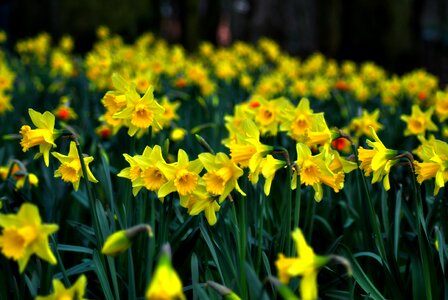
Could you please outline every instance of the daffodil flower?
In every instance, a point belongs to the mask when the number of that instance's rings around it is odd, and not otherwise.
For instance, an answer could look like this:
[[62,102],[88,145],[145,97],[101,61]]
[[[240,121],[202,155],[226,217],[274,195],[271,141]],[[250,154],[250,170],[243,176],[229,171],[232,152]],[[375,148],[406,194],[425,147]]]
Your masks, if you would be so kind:
[[42,259],[47,261],[51,264],[55,265],[57,261],[50,248],[48,240],[49,235],[58,230],[58,225],[54,224],[42,224],[38,209],[34,204],[28,203],[23,203],[17,214],[0,214],[0,225],[3,229],[0,239],[0,248],[3,255],[18,262],[20,274],[24,271],[31,255],[35,254]]
[[420,108],[416,103],[412,107],[411,115],[402,115],[401,118],[402,121],[406,122],[407,126],[404,133],[405,136],[414,135],[424,135],[426,131],[437,131],[438,129],[436,125],[432,122],[431,118],[434,111],[434,107],[429,108],[426,112],[422,112]]
[[430,179],[435,178],[434,196],[438,194],[440,189],[444,187],[446,182],[448,181],[448,144],[440,140],[435,139],[431,142],[424,143],[422,144],[421,155],[423,160],[422,162],[414,161],[415,171],[417,175],[417,181],[421,184],[425,181]]
[[148,129],[151,125],[158,129],[162,129],[159,119],[161,119],[165,109],[154,99],[152,85],[147,90],[143,97],[138,94],[134,88],[126,92],[126,107],[122,110],[114,114],[113,117],[117,119],[124,119],[126,123],[125,124],[129,127],[128,134],[133,137],[139,129]]
[[178,161],[174,163],[168,164],[164,161],[159,161],[156,166],[166,178],[167,182],[162,185],[158,191],[158,198],[164,197],[169,194],[176,191],[182,196],[188,195],[194,191],[198,184],[200,179],[199,174],[203,168],[202,162],[198,159],[191,161],[190,162],[187,153],[183,150],[179,148],[178,155]]
[[56,147],[55,140],[60,134],[54,129],[55,121],[55,116],[51,113],[47,111],[42,114],[30,108],[28,111],[31,119],[33,123],[37,128],[33,129],[28,125],[23,125],[20,130],[20,134],[23,136],[20,143],[24,152],[27,152],[30,148],[35,146],[39,146],[39,153],[35,155],[34,159],[35,159],[43,155],[45,164],[48,168],[49,164],[49,155],[51,148]]
[[82,300],[86,299],[84,297],[87,284],[87,280],[85,275],[81,275],[76,281],[70,288],[66,288],[60,280],[54,279],[52,283],[53,285],[53,293],[47,296],[37,296],[35,300],[48,300],[69,299],[73,299]]
[[201,153],[198,157],[208,172],[203,177],[208,192],[214,195],[219,195],[219,202],[221,203],[230,193],[234,189],[244,196],[246,195],[239,186],[237,179],[244,174],[243,170],[236,165],[226,154],[220,152],[215,155],[208,153]]
[[279,257],[275,263],[278,271],[279,281],[286,285],[292,277],[301,276],[300,285],[300,291],[301,299],[308,300],[318,299],[318,294],[317,277],[319,268],[325,265],[330,261],[329,257],[316,255],[311,247],[307,243],[300,228],[296,228],[292,233],[292,237],[295,242],[297,253],[297,257],[286,257],[282,254],[279,254]]
[[[317,201],[321,201],[323,197],[323,192],[322,183],[330,187],[336,192],[342,189],[344,185],[344,172],[341,171],[333,172],[330,168],[332,157],[328,155],[325,151],[313,156],[310,149],[307,145],[300,143],[296,143],[297,156],[298,158],[296,162],[300,178],[301,184],[309,185],[312,186],[315,192],[314,199]],[[297,176],[293,176],[292,187],[296,189],[297,183]]]
[[[70,149],[68,155],[64,155],[57,152],[52,152],[52,155],[59,160],[61,164],[54,174],[54,177],[60,177],[63,181],[72,183],[76,192],[78,190],[81,177],[84,177],[80,160],[76,144],[73,140],[70,144]],[[93,157],[89,156],[87,157],[83,157],[84,162],[86,166],[87,179],[92,182],[98,182],[90,170],[89,163],[93,161]]]
[[367,144],[373,149],[365,149],[361,147],[358,148],[359,155],[358,155],[361,162],[360,167],[364,171],[366,176],[369,176],[373,171],[372,183],[375,183],[383,179],[383,185],[386,191],[390,189],[389,175],[391,167],[398,163],[398,159],[393,159],[397,154],[396,150],[387,149],[381,141],[378,136],[375,130],[371,127],[371,134],[374,140],[374,142],[367,140]]
[[188,214],[192,216],[198,215],[203,211],[208,222],[211,226],[215,225],[217,221],[216,212],[220,211],[220,206],[213,196],[208,193],[204,185],[200,184],[191,194],[180,196],[180,203],[182,207],[188,208]]

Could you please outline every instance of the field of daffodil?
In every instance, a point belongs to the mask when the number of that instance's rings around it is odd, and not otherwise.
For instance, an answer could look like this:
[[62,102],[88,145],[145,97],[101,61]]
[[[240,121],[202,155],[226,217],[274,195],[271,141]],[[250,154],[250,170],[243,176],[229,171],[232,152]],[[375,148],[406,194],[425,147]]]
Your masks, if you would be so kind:
[[237,42],[224,49],[205,42],[192,54],[177,45],[171,45],[149,33],[143,35],[130,44],[104,27],[99,27],[93,48],[83,56],[73,52],[74,41],[69,35],[57,40],[44,33],[18,42],[12,51],[4,47],[7,36],[0,32],[0,252],[0,299],[391,299],[440,299],[448,297],[447,263],[448,193],[444,185],[448,180],[448,88],[441,87],[436,77],[420,69],[398,76],[371,62],[335,61],[317,53],[303,59],[286,54],[273,40],[261,39],[255,44]]

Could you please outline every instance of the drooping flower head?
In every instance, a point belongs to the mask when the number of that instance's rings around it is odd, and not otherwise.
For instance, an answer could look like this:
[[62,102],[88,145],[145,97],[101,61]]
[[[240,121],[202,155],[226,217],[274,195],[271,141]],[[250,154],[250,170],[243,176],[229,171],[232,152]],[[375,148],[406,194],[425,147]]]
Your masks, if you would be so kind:
[[386,191],[390,189],[389,175],[391,167],[397,163],[398,163],[398,160],[393,158],[398,154],[396,150],[387,149],[381,141],[378,136],[375,130],[371,128],[372,133],[371,134],[374,140],[373,143],[371,140],[367,140],[367,144],[373,149],[364,149],[363,147],[359,147],[358,152],[359,157],[358,157],[361,162],[360,167],[364,172],[367,177],[373,172],[372,183],[375,183],[383,179],[383,184]]
[[[75,190],[78,190],[81,177],[84,177],[77,147],[75,142],[71,141],[70,145],[70,149],[68,155],[64,155],[57,152],[52,152],[52,155],[59,160],[61,164],[55,172],[54,177],[60,177],[63,181],[72,183]],[[87,177],[88,180],[95,183],[98,182],[90,170],[89,163],[94,160],[91,156],[83,157],[83,159],[86,167]]]
[[230,148],[230,155],[233,162],[243,167],[249,167],[251,174],[257,171],[262,160],[265,156],[273,150],[273,146],[262,144],[260,141],[260,131],[253,121],[246,119],[241,123],[240,131],[236,133],[234,141],[230,141],[226,146]]
[[297,252],[297,257],[286,257],[282,254],[279,254],[279,258],[275,262],[278,272],[278,277],[283,284],[287,284],[292,277],[301,276],[300,285],[300,293],[301,299],[305,299],[310,300],[318,298],[318,294],[317,277],[319,268],[325,265],[330,261],[329,257],[316,255],[311,247],[307,243],[300,228],[296,228],[292,233],[293,240],[294,240]]
[[417,181],[421,184],[425,181],[430,179],[435,178],[434,196],[438,194],[440,189],[444,187],[446,182],[448,181],[448,144],[443,141],[435,139],[431,142],[423,143],[420,155],[423,161],[422,162],[414,161],[415,171],[417,175]]
[[20,143],[24,152],[27,152],[30,148],[35,146],[39,146],[39,153],[35,154],[35,159],[43,155],[45,164],[48,168],[49,164],[49,154],[52,147],[56,147],[55,140],[59,135],[58,131],[54,129],[55,121],[55,116],[51,113],[47,111],[42,114],[30,108],[28,111],[31,119],[33,123],[37,128],[33,129],[28,125],[23,125],[20,130],[20,134],[23,136]]
[[192,216],[196,216],[203,212],[210,226],[216,225],[217,220],[216,213],[220,210],[220,206],[218,202],[214,196],[208,193],[203,182],[201,182],[193,192],[189,194],[184,196],[180,196],[180,205],[188,209],[188,214]]
[[38,209],[34,204],[28,203],[23,203],[16,214],[0,214],[0,225],[3,229],[0,239],[0,248],[3,255],[18,262],[20,274],[24,271],[31,255],[35,254],[40,258],[54,265],[58,262],[50,249],[48,239],[49,235],[58,230],[58,225],[54,224],[42,224]]

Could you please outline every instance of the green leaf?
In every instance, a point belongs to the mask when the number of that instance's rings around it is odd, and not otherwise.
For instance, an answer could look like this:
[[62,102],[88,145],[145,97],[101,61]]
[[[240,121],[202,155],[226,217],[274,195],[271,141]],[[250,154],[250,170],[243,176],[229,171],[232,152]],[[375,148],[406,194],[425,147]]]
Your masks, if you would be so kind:
[[79,253],[83,253],[92,255],[94,250],[86,247],[78,246],[63,244],[58,244],[57,246],[57,250],[62,251],[74,252]]
[[398,254],[400,237],[400,233],[401,215],[402,192],[402,190],[401,185],[399,189],[397,192],[395,199],[396,203],[395,207],[394,220],[394,254],[395,260],[398,260]]
[[218,258],[218,254],[217,256],[216,251],[211,239],[206,228],[204,226],[204,222],[201,222],[200,226],[200,230],[205,241],[209,249],[210,253],[212,256],[213,260],[215,263],[219,273],[221,279],[221,283],[222,281],[224,285],[226,285],[219,261]]
[[193,299],[198,299],[198,293],[199,275],[198,260],[196,255],[193,251],[191,259],[191,271],[193,290]]
[[94,251],[93,260],[94,265],[94,269],[96,273],[102,289],[103,290],[105,299],[110,300],[114,299],[108,280],[108,278],[105,267],[102,262],[99,253],[96,251]]
[[360,286],[365,291],[374,299],[385,299],[384,297],[378,290],[368,277],[355,258],[349,250],[345,246],[341,245],[339,249],[340,254],[345,257],[351,262],[353,274],[353,277]]
[[262,284],[259,279],[255,273],[253,268],[246,262],[244,263],[245,271],[247,275],[247,284],[249,288],[249,291],[250,299],[264,299],[269,300],[269,299],[265,290]]
[[359,252],[352,255],[356,258],[361,257],[369,257],[375,259],[382,267],[383,263],[383,262],[380,256],[374,253],[370,252]]
[[[95,269],[93,263],[91,259],[84,259],[83,262],[70,268],[65,271],[68,277],[69,276],[85,273],[91,271]],[[63,274],[64,273],[60,272],[54,275],[54,278],[61,279],[63,278]]]

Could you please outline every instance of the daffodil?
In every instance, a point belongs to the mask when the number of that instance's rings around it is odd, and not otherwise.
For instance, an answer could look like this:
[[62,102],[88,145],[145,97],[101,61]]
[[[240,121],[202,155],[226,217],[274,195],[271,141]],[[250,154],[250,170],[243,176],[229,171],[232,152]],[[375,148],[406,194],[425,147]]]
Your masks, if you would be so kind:
[[412,107],[412,111],[411,115],[402,115],[400,119],[407,123],[407,127],[404,133],[405,136],[414,135],[424,135],[426,131],[437,131],[438,129],[436,125],[432,122],[431,118],[434,111],[434,107],[429,108],[426,112],[422,112],[420,108],[416,103]]
[[146,292],[146,300],[185,300],[186,298],[182,290],[182,283],[177,273],[174,269],[171,263],[171,257],[169,248],[165,245],[163,248],[162,253],[160,257],[148,288]]
[[379,114],[380,113],[379,109],[377,109],[370,113],[366,110],[363,110],[362,115],[363,116],[352,119],[350,126],[350,130],[354,131],[355,132],[355,136],[359,137],[363,135],[369,136],[370,138],[371,132],[370,126],[371,127],[376,131],[380,130],[383,126],[378,122]]
[[307,144],[309,146],[320,144],[322,145],[331,141],[331,134],[326,123],[323,113],[314,113],[310,106],[309,100],[306,98],[302,98],[296,108],[291,111],[286,110],[282,118],[281,129],[282,131],[286,131],[288,135],[296,141]]
[[53,285],[53,293],[47,296],[37,296],[35,300],[67,300],[71,299],[82,300],[86,299],[84,297],[87,284],[87,279],[85,275],[81,275],[76,281],[70,288],[66,288],[62,282],[58,279],[54,279],[52,283]]
[[[72,183],[76,192],[78,190],[81,177],[85,177],[83,173],[80,159],[76,144],[74,141],[71,141],[68,155],[64,155],[57,152],[52,152],[52,155],[59,160],[61,164],[54,174],[56,178],[60,177],[63,181]],[[92,156],[83,157],[83,159],[86,167],[87,177],[88,180],[95,183],[98,182],[92,173],[89,167],[89,163],[94,160]]]
[[189,194],[184,196],[180,196],[180,205],[188,209],[188,214],[192,216],[198,215],[203,211],[208,222],[211,226],[215,225],[217,221],[216,212],[220,211],[220,206],[216,200],[212,195],[207,192],[205,187],[203,184],[199,184],[197,188],[193,192]]
[[367,177],[373,172],[372,183],[375,183],[383,179],[383,184],[386,191],[390,189],[389,175],[391,167],[398,163],[398,160],[393,158],[398,154],[396,150],[387,149],[381,141],[378,136],[375,130],[371,127],[371,135],[375,141],[367,140],[367,144],[373,149],[364,149],[363,147],[359,147],[358,152],[358,157],[361,162],[360,167],[364,172]]
[[0,238],[0,248],[3,255],[18,262],[20,274],[24,271],[31,255],[35,254],[42,259],[54,265],[58,262],[50,249],[48,239],[49,235],[58,230],[58,225],[54,224],[42,224],[38,209],[34,204],[24,202],[21,206],[17,214],[0,214],[0,225],[3,229]]
[[258,169],[261,162],[264,157],[273,150],[273,146],[262,144],[260,141],[260,132],[256,125],[250,119],[246,119],[241,123],[240,131],[236,133],[236,140],[225,145],[230,148],[230,154],[232,161],[238,164],[243,167],[249,167],[251,173],[255,172]]
[[[166,126],[167,128],[171,127],[171,122],[172,122],[179,119],[179,117],[177,113],[177,111],[180,105],[180,102],[176,101],[170,101],[165,95],[161,100],[160,104],[163,108],[164,110],[159,119],[159,123],[161,127],[165,128]],[[158,130],[157,127],[153,127],[153,130]]]
[[286,257],[282,254],[279,254],[279,258],[275,262],[278,272],[278,277],[283,284],[287,284],[292,277],[301,276],[300,285],[300,295],[302,300],[312,300],[318,298],[318,294],[317,277],[319,268],[325,265],[330,261],[329,257],[316,255],[311,247],[307,243],[301,230],[298,228],[292,232],[292,236],[295,242],[297,253],[297,257]]
[[281,119],[279,117],[286,107],[291,105],[288,99],[284,98],[280,98],[269,100],[264,99],[263,97],[258,97],[259,104],[254,110],[254,118],[256,123],[259,127],[259,129],[262,135],[267,135],[267,134],[275,136],[278,131]]
[[430,179],[435,178],[434,196],[438,194],[440,189],[444,187],[446,182],[448,181],[448,144],[443,141],[435,139],[432,143],[423,143],[421,153],[422,162],[414,161],[415,171],[417,175],[417,181],[421,184],[425,181]]
[[241,189],[238,184],[238,178],[244,174],[243,170],[236,165],[226,154],[220,152],[215,155],[208,153],[201,153],[198,157],[207,171],[207,173],[203,177],[208,192],[219,197],[219,202],[222,202],[230,193],[234,189],[244,196],[246,195]]
[[[321,201],[323,197],[323,192],[322,183],[332,188],[335,192],[339,192],[344,187],[344,172],[339,170],[334,172],[330,169],[332,158],[325,151],[313,156],[310,149],[307,145],[298,142],[296,146],[298,160],[296,162],[298,169],[298,176],[300,176],[300,183],[308,186],[312,186],[315,192],[314,199],[317,201]],[[297,185],[297,176],[293,177],[292,187],[295,188]]]
[[49,164],[49,155],[51,148],[56,147],[55,140],[60,134],[54,129],[55,121],[55,116],[51,113],[47,111],[42,114],[30,108],[28,111],[31,119],[33,123],[37,128],[33,129],[28,125],[23,125],[20,130],[20,134],[23,136],[20,143],[24,152],[27,152],[30,148],[35,146],[39,146],[39,153],[35,155],[35,159],[43,155],[45,164],[48,168]]
[[162,129],[159,121],[165,109],[154,99],[153,90],[154,90],[151,85],[147,90],[143,97],[138,94],[134,88],[126,92],[126,102],[127,100],[126,108],[114,114],[113,118],[126,120],[126,124],[129,128],[128,133],[130,136],[134,136],[138,130],[144,130],[152,126],[156,127],[158,129]]
[[117,174],[117,176],[131,180],[132,186],[132,192],[135,197],[144,185],[143,182],[143,178],[141,178],[142,167],[141,166],[138,162],[138,157],[142,156],[140,155],[130,156],[129,154],[125,153],[123,155],[125,159],[129,164],[130,166],[123,169]]
[[[141,177],[143,186],[147,189],[151,191],[157,192],[168,180],[161,170],[157,166],[159,162],[165,162],[165,161],[162,155],[162,151],[160,145],[156,145],[152,148],[146,146],[142,156],[135,157],[137,162],[141,168],[141,172],[140,177]],[[137,182],[135,185],[136,186],[140,185]]]
[[178,154],[178,161],[174,163],[168,164],[163,161],[158,162],[156,166],[166,178],[168,181],[161,186],[158,191],[158,198],[164,197],[169,194],[176,191],[182,196],[188,195],[194,191],[198,184],[200,179],[199,174],[203,168],[202,162],[198,159],[191,161],[190,162],[187,153],[183,149],[179,149]]
[[278,170],[283,168],[286,166],[286,162],[282,160],[275,159],[272,155],[267,155],[264,161],[262,162],[261,167],[261,173],[265,179],[264,190],[265,195],[268,196],[270,193],[272,182],[276,173]]

